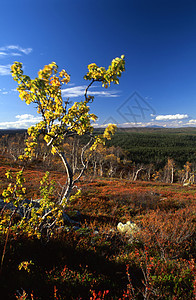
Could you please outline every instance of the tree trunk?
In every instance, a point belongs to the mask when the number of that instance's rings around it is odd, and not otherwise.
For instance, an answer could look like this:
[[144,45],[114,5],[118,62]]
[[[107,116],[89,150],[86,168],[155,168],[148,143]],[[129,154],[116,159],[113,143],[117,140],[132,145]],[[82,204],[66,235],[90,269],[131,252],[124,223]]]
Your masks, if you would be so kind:
[[139,173],[142,169],[143,171],[143,168],[141,168],[137,170],[134,177],[133,181],[136,181]]
[[64,165],[67,175],[67,186],[61,197],[60,202],[61,205],[63,203],[63,199],[66,199],[66,203],[68,203],[71,191],[72,191],[73,185],[73,174],[70,166],[63,152],[59,152],[56,148],[56,150],[62,161]]
[[174,179],[174,168],[172,166],[171,173],[171,183],[173,183]]
[[94,176],[98,175],[97,174],[97,162],[95,161],[93,166]]

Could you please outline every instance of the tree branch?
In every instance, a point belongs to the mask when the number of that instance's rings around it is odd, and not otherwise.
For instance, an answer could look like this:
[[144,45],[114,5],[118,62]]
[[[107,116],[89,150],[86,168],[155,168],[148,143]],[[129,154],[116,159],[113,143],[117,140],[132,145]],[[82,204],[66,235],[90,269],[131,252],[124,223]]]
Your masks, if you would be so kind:
[[88,101],[87,93],[89,88],[90,88],[90,87],[95,81],[95,79],[92,79],[92,80],[88,86],[86,87],[84,96],[85,96],[86,101]]

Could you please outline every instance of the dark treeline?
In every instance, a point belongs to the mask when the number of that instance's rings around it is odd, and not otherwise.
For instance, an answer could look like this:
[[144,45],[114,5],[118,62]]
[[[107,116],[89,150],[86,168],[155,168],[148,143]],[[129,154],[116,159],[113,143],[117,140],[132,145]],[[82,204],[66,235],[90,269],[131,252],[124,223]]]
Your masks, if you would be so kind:
[[0,129],[0,137],[6,135],[12,135],[10,136],[17,134],[17,133],[20,134],[24,134],[28,131],[25,129]]
[[126,153],[128,159],[138,164],[155,164],[158,168],[162,168],[167,161],[168,157],[174,159],[177,166],[182,168],[184,164],[188,161],[194,163],[196,160],[196,128],[164,129],[166,128],[127,128],[125,129],[119,129],[116,133],[112,138],[112,140],[107,142],[107,147],[114,146],[118,146],[122,148]]

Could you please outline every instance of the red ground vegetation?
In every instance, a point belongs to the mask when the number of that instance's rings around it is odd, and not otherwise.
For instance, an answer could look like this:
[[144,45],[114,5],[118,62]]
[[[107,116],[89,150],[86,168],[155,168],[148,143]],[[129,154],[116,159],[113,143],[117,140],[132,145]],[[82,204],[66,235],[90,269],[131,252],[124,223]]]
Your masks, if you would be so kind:
[[[196,294],[196,266],[195,262],[196,240],[196,209],[195,205],[196,195],[196,186],[183,187],[179,184],[167,184],[155,182],[132,182],[128,180],[95,178],[83,178],[78,185],[81,190],[81,194],[78,198],[73,200],[67,208],[67,213],[82,225],[79,229],[66,225],[58,231],[47,244],[37,239],[14,232],[10,234],[1,275],[1,293],[5,299],[161,299],[195,299]],[[24,170],[27,190],[27,198],[39,199],[39,182],[45,172],[32,165]],[[124,222],[131,221],[138,225],[139,230],[130,243],[130,236],[118,232],[116,228],[118,222]],[[1,159],[0,170],[0,192],[5,188],[8,182],[4,175],[8,168],[17,171],[18,166]],[[62,172],[51,172],[50,178],[56,180],[56,195],[65,178]],[[1,254],[5,244],[5,236],[1,235]],[[17,268],[23,261],[22,270]],[[79,219],[77,214],[78,210],[80,214]]]

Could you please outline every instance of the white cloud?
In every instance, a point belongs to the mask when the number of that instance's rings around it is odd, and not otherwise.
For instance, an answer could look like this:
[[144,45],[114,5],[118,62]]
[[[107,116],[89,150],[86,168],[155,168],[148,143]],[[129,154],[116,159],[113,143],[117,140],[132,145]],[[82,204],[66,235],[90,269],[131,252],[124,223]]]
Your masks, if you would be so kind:
[[11,52],[10,55],[13,56],[22,56],[21,53]]
[[0,129],[4,129],[13,128],[17,129],[22,128],[27,128],[41,121],[41,117],[37,116],[36,117],[30,114],[21,114],[23,115],[18,115],[14,117],[17,119],[16,121],[0,122]]
[[7,45],[9,46],[1,47],[0,48],[0,57],[3,56],[8,56],[6,55],[13,56],[21,56],[23,54],[27,55],[31,53],[32,52],[32,48],[24,48],[17,45]]
[[[77,97],[84,96],[85,91],[86,87],[87,86],[76,86],[74,87],[69,88],[65,89],[62,89],[62,95],[65,97],[69,98],[73,98]],[[117,97],[117,91],[113,91],[115,90],[111,91],[89,91],[88,95],[95,95],[99,97]]]
[[17,45],[11,45],[7,46],[7,49],[10,50],[18,50],[18,51],[23,53],[27,55],[28,54],[31,52],[32,52],[32,48],[23,48]]
[[155,120],[161,121],[172,120],[179,120],[188,118],[188,115],[186,114],[177,114],[173,115],[160,115],[156,116]]
[[192,119],[188,121],[187,125],[196,125],[196,119]]
[[109,91],[105,92],[107,91],[99,91],[89,92],[90,95],[95,95],[99,97],[118,97],[118,93],[117,95],[118,92],[113,90],[114,91],[107,92]]
[[[0,58],[8,57],[13,56],[22,56],[23,54],[27,55],[31,53],[32,52],[32,48],[24,48],[17,45],[7,45],[9,46],[1,47],[0,48]],[[6,64],[8,65],[0,65],[0,76],[9,75],[10,75],[10,70],[11,64]]]
[[8,54],[4,52],[0,52],[0,58],[1,56],[4,57]]
[[17,92],[17,89],[12,89],[8,90],[8,89],[3,88],[1,89],[0,90],[0,95],[15,94],[13,93]]
[[0,75],[4,76],[5,75],[10,75],[10,71],[11,65],[9,64],[7,65],[0,65]]
[[85,87],[83,86],[77,86],[75,87],[68,88],[66,89],[62,89],[62,95],[65,97],[78,97],[84,95],[85,89]]
[[22,120],[26,120],[30,119],[34,118],[32,119],[36,118],[32,115],[30,114],[23,114],[21,115],[16,115],[15,118],[19,119],[21,121]]

